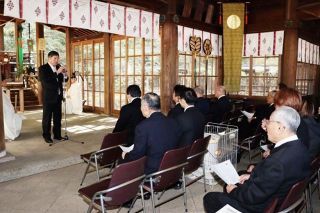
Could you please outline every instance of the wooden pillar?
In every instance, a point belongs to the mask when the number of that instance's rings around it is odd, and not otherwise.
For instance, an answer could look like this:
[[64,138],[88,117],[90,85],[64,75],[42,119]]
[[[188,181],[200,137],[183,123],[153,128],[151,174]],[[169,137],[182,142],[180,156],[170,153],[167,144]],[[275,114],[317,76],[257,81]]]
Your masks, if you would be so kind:
[[173,1],[168,1],[168,11],[165,19],[166,19],[165,23],[163,24],[161,38],[162,47],[161,56],[161,76],[160,80],[161,84],[160,86],[161,90],[161,112],[167,113],[170,109],[171,105],[173,88],[177,84],[178,70],[178,38],[177,25],[173,22],[173,18],[176,13],[176,0],[171,0]]
[[281,82],[285,83],[288,87],[290,87],[295,88],[296,78],[297,63],[298,45],[298,36],[296,8],[297,8],[297,0],[286,0],[286,14],[285,27],[284,44],[283,57],[281,75]]
[[65,33],[66,39],[66,65],[65,65],[68,72],[68,74],[70,77],[73,71],[72,68],[73,67],[72,64],[72,42],[71,40],[73,36],[73,33],[72,28],[68,28],[67,26]]
[[110,43],[110,34],[105,33],[103,36],[104,44],[104,77],[105,75],[104,82],[104,97],[105,102],[104,113],[109,114],[111,114],[111,98],[110,98],[112,94],[111,93],[111,86],[110,82],[111,74],[110,69],[111,71],[110,54],[111,50]]
[[40,23],[36,23],[36,46],[37,62],[36,67],[38,67],[44,64],[45,63],[44,60],[44,51],[40,50],[39,49],[39,40],[40,38],[44,38],[44,25]]

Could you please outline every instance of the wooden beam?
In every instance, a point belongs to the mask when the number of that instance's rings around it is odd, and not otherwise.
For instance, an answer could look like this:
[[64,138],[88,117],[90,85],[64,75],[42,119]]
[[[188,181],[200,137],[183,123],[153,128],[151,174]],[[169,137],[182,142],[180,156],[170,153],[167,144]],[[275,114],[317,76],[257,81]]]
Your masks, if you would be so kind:
[[202,15],[204,10],[205,2],[204,0],[198,0],[197,3],[196,11],[194,15],[194,20],[199,21],[203,20],[202,19]]
[[37,62],[36,66],[38,67],[44,64],[44,51],[40,51],[39,48],[39,40],[40,38],[44,38],[44,25],[40,23],[36,23],[36,50],[37,58]]
[[189,18],[190,17],[193,5],[193,1],[191,0],[185,0],[184,3],[183,11],[182,16],[183,17]]
[[207,10],[205,21],[206,24],[212,24],[212,20],[214,11],[214,6],[211,4],[209,4]]
[[222,34],[222,27],[218,25],[208,24],[204,23],[200,21],[196,21],[192,19],[189,18],[179,17],[179,22],[177,24],[188,27],[201,30],[208,32],[219,34]]

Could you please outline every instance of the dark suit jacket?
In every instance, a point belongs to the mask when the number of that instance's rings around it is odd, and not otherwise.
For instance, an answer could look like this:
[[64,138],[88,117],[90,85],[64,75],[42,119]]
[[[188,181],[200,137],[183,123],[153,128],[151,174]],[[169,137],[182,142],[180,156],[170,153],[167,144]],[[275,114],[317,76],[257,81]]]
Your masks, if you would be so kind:
[[210,110],[210,99],[202,97],[200,97],[199,99],[198,97],[196,104],[195,102],[195,107],[199,109],[205,116],[209,114]]
[[179,102],[178,104],[177,104],[169,111],[167,116],[171,118],[175,118],[177,117],[184,112],[184,110],[181,106]]
[[200,112],[200,110],[194,107],[190,107],[183,113],[176,118],[177,121],[180,128],[182,132],[182,134],[179,141],[179,147],[187,146],[192,144],[196,139],[203,138],[205,124],[205,119],[204,115]]
[[120,132],[126,130],[128,131],[128,137],[127,144],[129,145],[133,145],[134,133],[136,127],[144,118],[141,111],[141,98],[137,98],[132,101],[132,102],[128,104],[123,106],[120,111],[120,114],[114,129],[113,128],[113,132]]
[[143,156],[147,156],[147,160],[145,168],[145,173],[149,174],[158,170],[163,156],[166,151],[176,148],[180,134],[180,132],[177,123],[172,119],[165,116],[160,112],[154,112],[150,117],[142,121],[136,128],[135,132],[134,145],[134,149],[126,155],[125,162],[135,160],[140,158]]
[[271,155],[256,165],[249,179],[243,184],[233,190],[229,194],[230,198],[237,200],[240,204],[242,206],[250,212],[263,212],[272,199],[276,197],[280,199],[280,203],[294,184],[302,180],[310,175],[310,157],[306,148],[298,139],[284,144],[272,150]]
[[[64,77],[62,73],[58,74],[54,73],[49,64],[48,63],[39,67],[39,76],[41,83],[42,87],[43,99],[43,103],[57,103],[63,99],[63,85]],[[60,95],[59,93],[60,90]]]
[[314,118],[315,117],[306,117],[302,119],[305,123],[307,127],[309,135],[309,148],[308,148],[311,158],[313,158],[320,153],[320,123],[317,122]]
[[222,122],[224,117],[227,113],[231,111],[232,107],[232,105],[229,99],[225,96],[224,96],[220,98],[212,105],[211,110],[210,110],[213,115],[212,121],[216,123],[218,123]]

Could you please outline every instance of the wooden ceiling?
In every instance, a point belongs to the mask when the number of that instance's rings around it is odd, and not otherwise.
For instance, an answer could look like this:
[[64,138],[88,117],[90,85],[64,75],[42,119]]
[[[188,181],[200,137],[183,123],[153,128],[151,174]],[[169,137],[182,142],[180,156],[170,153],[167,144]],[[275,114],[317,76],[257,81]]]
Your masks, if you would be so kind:
[[[220,3],[243,2],[248,2],[247,7],[249,18],[249,26],[250,24],[250,16],[256,17],[254,15],[259,13],[264,10],[281,10],[284,14],[287,0],[99,0],[103,2],[107,2],[149,11],[159,13],[163,15],[161,19],[165,19],[167,14],[176,15],[175,17],[179,24],[191,27],[207,30],[212,32],[212,29],[221,30],[221,26],[218,25],[218,18],[220,11]],[[320,1],[312,0],[297,0],[297,18],[299,21],[299,28],[306,30],[311,30],[318,35],[320,39]],[[79,39],[85,37],[99,36],[102,33],[81,29],[75,29],[73,33],[75,39]],[[0,24],[12,20],[12,18],[0,15]],[[4,0],[0,0],[0,13],[3,14]],[[64,28],[52,26],[54,28],[63,31]]]

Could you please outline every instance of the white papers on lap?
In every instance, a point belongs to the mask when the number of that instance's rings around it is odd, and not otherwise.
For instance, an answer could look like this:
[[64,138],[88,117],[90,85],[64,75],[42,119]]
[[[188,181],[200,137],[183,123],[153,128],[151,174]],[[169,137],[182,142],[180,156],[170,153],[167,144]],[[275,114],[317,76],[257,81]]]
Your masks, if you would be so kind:
[[216,212],[219,213],[241,213],[241,212],[237,210],[228,204],[225,205],[225,206],[218,211]]
[[268,151],[269,150],[268,145],[261,145],[263,146],[259,147],[265,151]]
[[134,147],[134,144],[132,145],[128,147],[127,147],[120,145],[119,146],[122,150],[122,151],[127,153],[132,151]]
[[244,115],[249,119],[251,119],[253,117],[254,113],[250,113],[246,111],[242,110],[244,111],[241,111],[243,115]]
[[212,166],[214,172],[227,184],[235,184],[239,182],[239,176],[234,167],[231,163],[230,160],[226,160],[226,161],[220,163]]

